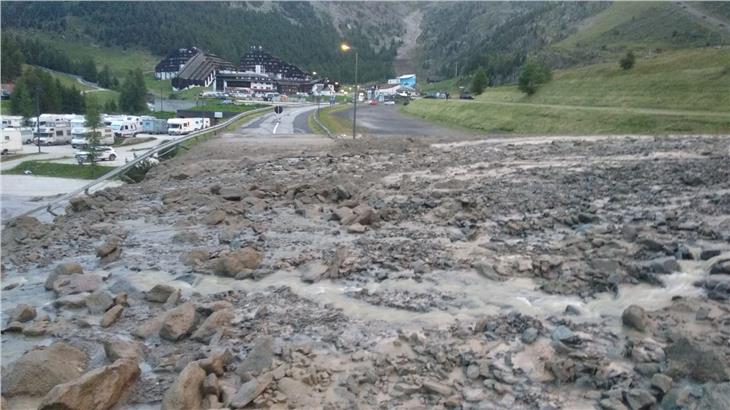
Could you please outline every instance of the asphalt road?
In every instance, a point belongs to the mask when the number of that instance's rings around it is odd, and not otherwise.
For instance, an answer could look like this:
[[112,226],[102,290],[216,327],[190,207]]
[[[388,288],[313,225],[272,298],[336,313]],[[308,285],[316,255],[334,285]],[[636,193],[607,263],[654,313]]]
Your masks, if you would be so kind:
[[266,135],[283,134],[306,134],[311,133],[308,124],[308,118],[312,111],[316,109],[316,105],[304,105],[302,106],[284,106],[282,114],[275,114],[272,106],[272,112],[256,119],[240,128],[240,132],[247,134]]
[[[358,104],[357,117],[357,125],[359,129],[370,135],[380,135],[385,136],[389,135],[426,136],[432,137],[451,136],[464,136],[473,135],[476,133],[468,131],[450,128],[428,122],[424,120],[406,115],[400,112],[398,105],[385,105],[381,104],[373,106],[368,104]],[[347,118],[351,123],[353,115],[353,109],[349,108],[348,110],[340,111],[334,114],[340,117]]]

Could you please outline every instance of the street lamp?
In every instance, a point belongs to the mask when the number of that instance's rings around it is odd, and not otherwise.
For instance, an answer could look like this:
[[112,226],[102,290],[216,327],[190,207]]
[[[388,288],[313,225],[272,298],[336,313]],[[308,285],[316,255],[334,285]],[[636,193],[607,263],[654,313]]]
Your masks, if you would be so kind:
[[357,106],[357,102],[359,94],[358,76],[358,51],[356,48],[352,47],[346,43],[341,43],[340,49],[344,52],[348,52],[349,50],[353,50],[355,54],[355,91],[354,98],[353,121],[353,140],[356,136],[356,124]]

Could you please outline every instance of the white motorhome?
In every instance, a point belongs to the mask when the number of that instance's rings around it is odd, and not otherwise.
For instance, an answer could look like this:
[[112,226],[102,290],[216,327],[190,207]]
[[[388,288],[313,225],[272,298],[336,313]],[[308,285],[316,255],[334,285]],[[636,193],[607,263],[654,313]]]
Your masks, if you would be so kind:
[[[92,131],[91,128],[82,127],[72,128],[72,137],[71,144],[74,149],[87,147],[89,143],[89,137]],[[100,127],[95,130],[100,134],[98,145],[110,145],[114,143],[114,133],[111,127]]]
[[193,118],[173,118],[167,120],[168,126],[168,135],[180,135],[187,134],[195,130]]
[[0,140],[1,144],[0,153],[4,155],[11,153],[22,152],[23,148],[23,142],[19,128],[2,128],[0,131]]
[[21,116],[2,116],[2,127],[4,128],[8,127],[19,128],[23,125],[23,117]]
[[140,128],[138,123],[134,120],[129,120],[125,119],[123,120],[116,120],[111,122],[111,129],[113,130],[114,136],[121,137],[133,137],[140,132]]
[[71,128],[69,123],[64,121],[53,122],[47,121],[45,125],[41,126],[39,131],[36,135],[38,145],[57,145],[66,144],[71,141]]
[[189,118],[194,121],[193,122],[193,129],[196,130],[200,130],[211,127],[210,126],[210,119],[208,118]]
[[66,115],[62,114],[42,114],[38,117],[30,118],[28,122],[31,127],[35,129],[38,127],[38,122],[40,122],[40,127],[44,126],[48,123],[67,122]]

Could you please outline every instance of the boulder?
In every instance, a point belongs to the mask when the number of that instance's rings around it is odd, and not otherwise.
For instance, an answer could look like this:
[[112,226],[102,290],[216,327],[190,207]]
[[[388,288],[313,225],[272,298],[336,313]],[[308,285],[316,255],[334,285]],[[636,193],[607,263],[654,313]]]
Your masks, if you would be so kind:
[[168,389],[164,396],[161,407],[162,410],[173,410],[196,409],[202,408],[203,394],[203,382],[206,377],[206,373],[197,362],[190,362],[183,370],[172,385]]
[[478,273],[485,278],[494,281],[499,281],[500,277],[494,268],[493,265],[486,262],[479,262],[472,265]]
[[230,201],[241,201],[245,195],[244,190],[240,188],[230,187],[225,187],[220,189],[219,195],[224,199]]
[[361,234],[366,232],[367,228],[359,223],[355,223],[353,224],[352,224],[347,227],[347,231],[348,233]]
[[443,384],[428,380],[424,380],[422,386],[423,390],[428,393],[435,394],[443,396],[449,396],[452,394],[452,390],[450,387]]
[[213,395],[218,396],[220,392],[219,386],[218,379],[215,373],[211,373],[206,376],[203,382],[203,394],[207,396],[208,395]]
[[243,384],[238,390],[231,400],[230,407],[234,409],[244,408],[246,406],[257,397],[269,386],[273,379],[271,373],[266,373],[257,379],[253,379]]
[[533,327],[528,327],[521,335],[521,341],[526,344],[531,344],[535,342],[537,340],[539,333],[537,329]]
[[36,317],[37,313],[35,307],[23,303],[17,305],[10,314],[9,322],[19,322],[23,323],[32,320]]
[[353,210],[356,216],[354,222],[355,222],[361,225],[371,225],[379,220],[378,214],[370,205],[366,204],[361,204],[356,207]]
[[644,309],[637,305],[631,305],[625,309],[622,314],[622,323],[626,326],[642,332],[645,330],[649,322],[648,317]]
[[301,274],[301,280],[304,282],[311,283],[316,282],[322,279],[328,270],[328,266],[318,261],[312,261],[298,268]]
[[213,373],[219,376],[223,375],[227,366],[234,361],[234,357],[230,350],[226,349],[224,350],[215,350],[206,358],[199,361],[200,366],[208,373]]
[[353,210],[347,207],[341,207],[333,210],[333,219],[340,221],[341,225],[348,225],[355,221],[357,217]]
[[656,399],[648,390],[642,389],[632,389],[624,392],[624,398],[626,402],[631,410],[636,410],[647,409],[651,406],[656,403]]
[[660,373],[657,373],[652,376],[651,381],[651,386],[660,392],[662,395],[668,393],[672,386],[672,382],[673,382],[672,378]]
[[709,274],[713,275],[717,275],[721,274],[726,275],[730,275],[730,257],[725,258],[719,258],[717,261],[713,262],[709,268]]
[[82,351],[60,341],[48,347],[38,348],[31,350],[9,365],[7,369],[3,369],[2,376],[2,395],[9,397],[19,395],[41,396],[47,393],[56,385],[70,381],[80,376],[83,372],[87,364],[87,355]]
[[113,339],[102,341],[106,357],[107,357],[111,363],[116,361],[116,360],[124,358],[139,361],[142,356],[142,351],[141,344],[134,341],[115,338]]
[[48,276],[46,280],[44,285],[46,290],[53,290],[53,284],[59,277],[64,275],[83,274],[83,268],[77,263],[63,263],[56,266],[54,270]]
[[102,278],[95,274],[76,274],[74,275],[67,275],[59,276],[53,284],[53,290],[60,296],[80,293],[85,292],[94,292],[102,286],[103,282]]
[[110,263],[118,259],[121,255],[122,250],[121,243],[121,239],[114,237],[108,240],[96,248],[96,254],[100,259],[100,263],[103,265]]
[[205,223],[208,225],[212,226],[217,225],[225,221],[226,215],[225,211],[219,210],[214,210],[205,217]]
[[679,337],[665,349],[668,367],[667,374],[673,377],[688,377],[702,383],[709,382],[721,382],[730,381],[730,365],[722,358],[718,352],[704,348],[685,337]]
[[698,404],[698,409],[730,409],[730,383],[708,384],[704,385],[702,398]]
[[172,293],[173,294],[177,289],[169,285],[163,284],[158,284],[154,286],[149,290],[145,294],[145,299],[148,301],[160,303],[165,303]]
[[93,370],[76,379],[66,383],[55,386],[44,398],[38,410],[75,409],[92,409],[105,410],[113,408],[124,394],[133,386],[140,374],[140,369],[135,361],[127,359],[120,359],[109,365]]
[[682,270],[681,269],[680,265],[674,257],[662,257],[654,259],[644,263],[645,269],[652,273],[665,274],[669,274],[675,272]]
[[311,393],[311,387],[297,380],[287,377],[285,377],[278,381],[278,390],[287,397],[287,403],[291,406],[299,408],[309,408],[314,407],[317,403],[313,401]]
[[196,248],[189,251],[181,256],[181,261],[187,266],[194,266],[198,264],[206,261],[210,259],[209,251],[205,248]]
[[114,305],[114,297],[108,292],[104,290],[99,289],[89,295],[85,300],[86,305],[88,309],[91,314],[99,314],[103,313],[107,310]]
[[160,337],[172,341],[177,341],[181,339],[192,332],[196,321],[196,313],[195,308],[192,302],[188,302],[168,311],[165,315],[162,325],[159,332]]
[[142,339],[146,339],[159,332],[162,326],[164,319],[164,315],[160,315],[150,319],[146,321],[134,329],[132,333],[135,337]]
[[122,313],[124,308],[119,305],[115,305],[105,313],[100,321],[100,325],[105,328],[110,326],[118,320]]
[[59,308],[72,308],[70,309],[86,308],[86,298],[91,294],[87,292],[82,293],[64,296],[57,299],[53,302],[54,307]]
[[214,312],[209,316],[206,319],[198,329],[193,333],[192,338],[204,343],[208,343],[213,335],[223,327],[227,326],[235,317],[234,312],[230,309],[223,309]]
[[273,354],[273,338],[270,336],[263,336],[256,339],[253,348],[239,366],[235,372],[244,380],[247,380],[249,375],[255,375],[259,374],[264,370],[268,369],[272,366]]
[[235,277],[240,273],[250,270],[258,268],[263,259],[263,254],[252,247],[247,247],[232,251],[225,255],[218,258],[215,272],[226,276]]

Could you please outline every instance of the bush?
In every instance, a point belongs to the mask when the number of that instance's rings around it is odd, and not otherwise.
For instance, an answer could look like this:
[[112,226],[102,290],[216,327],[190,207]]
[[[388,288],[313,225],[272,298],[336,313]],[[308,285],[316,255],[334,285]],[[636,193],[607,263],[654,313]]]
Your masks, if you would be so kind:
[[480,95],[484,91],[487,86],[489,81],[486,73],[484,69],[480,68],[476,73],[473,79],[472,78],[471,89],[472,93],[476,95]]
[[535,93],[540,85],[549,82],[552,78],[551,69],[546,65],[530,61],[524,67],[518,79],[518,86],[519,90],[529,95],[531,95]]
[[631,69],[634,66],[635,62],[635,58],[634,54],[630,51],[619,61],[619,63],[622,69],[627,70]]

